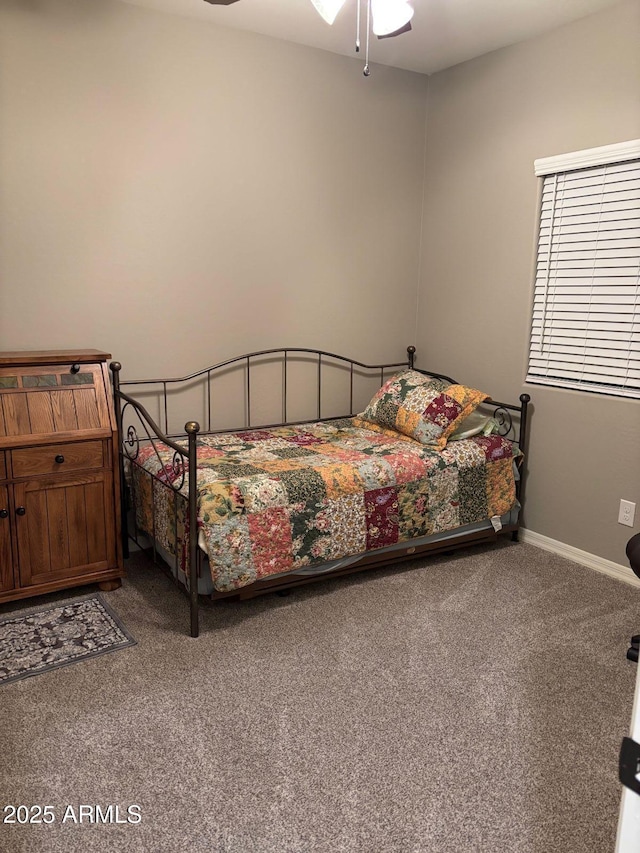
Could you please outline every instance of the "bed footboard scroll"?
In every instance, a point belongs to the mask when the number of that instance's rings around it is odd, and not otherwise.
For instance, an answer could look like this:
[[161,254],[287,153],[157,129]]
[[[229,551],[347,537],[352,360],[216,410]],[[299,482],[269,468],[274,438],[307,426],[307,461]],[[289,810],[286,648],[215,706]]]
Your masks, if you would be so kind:
[[[121,486],[122,526],[123,548],[125,556],[129,555],[125,471],[124,466],[125,454],[131,464],[135,463],[140,450],[140,439],[134,426],[130,424],[125,435],[123,423],[125,412],[130,409],[146,434],[144,441],[150,444],[159,459],[157,440],[174,450],[173,462],[169,464],[173,477],[163,479],[163,486],[172,490],[176,500],[188,474],[187,514],[189,535],[189,564],[188,573],[190,608],[190,630],[192,638],[199,635],[198,571],[198,526],[197,503],[198,496],[197,477],[197,437],[201,427],[197,421],[188,421],[185,426],[188,442],[186,449],[164,434],[143,405],[121,390],[119,376],[121,365],[118,361],[111,364],[114,405],[117,423],[121,474],[120,480]],[[154,519],[154,552],[155,556],[155,523]]]

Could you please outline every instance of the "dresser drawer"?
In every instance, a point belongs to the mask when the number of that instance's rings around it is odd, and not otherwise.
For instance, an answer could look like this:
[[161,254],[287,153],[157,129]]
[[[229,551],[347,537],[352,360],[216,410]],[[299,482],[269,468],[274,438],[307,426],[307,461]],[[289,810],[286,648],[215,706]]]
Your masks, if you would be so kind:
[[104,464],[103,445],[101,441],[83,442],[59,444],[19,449],[11,452],[12,469],[14,477],[24,477],[41,474],[62,473],[81,470],[102,468]]
[[0,480],[5,479],[6,477],[6,468],[4,451],[0,451]]

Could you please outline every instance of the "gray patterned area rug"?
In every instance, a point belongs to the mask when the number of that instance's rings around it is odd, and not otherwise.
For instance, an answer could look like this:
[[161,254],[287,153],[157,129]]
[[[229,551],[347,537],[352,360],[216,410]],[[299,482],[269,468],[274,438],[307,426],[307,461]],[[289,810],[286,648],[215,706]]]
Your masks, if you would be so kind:
[[49,670],[134,645],[135,641],[127,631],[115,613],[98,593],[85,597],[57,603],[40,609],[26,611],[0,620],[0,685],[42,673]]

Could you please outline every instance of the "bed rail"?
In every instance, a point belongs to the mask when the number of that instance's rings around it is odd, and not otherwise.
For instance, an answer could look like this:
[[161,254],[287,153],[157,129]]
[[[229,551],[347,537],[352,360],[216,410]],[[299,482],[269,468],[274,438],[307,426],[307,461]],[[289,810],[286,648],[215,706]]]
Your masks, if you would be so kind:
[[[156,556],[155,515],[155,489],[169,489],[174,501],[176,568],[178,547],[178,509],[182,501],[186,521],[185,536],[188,540],[188,570],[186,576],[190,602],[190,631],[193,638],[199,634],[198,579],[201,564],[198,545],[197,506],[197,437],[201,435],[284,426],[294,423],[308,423],[354,416],[354,381],[357,375],[375,376],[383,385],[386,373],[403,368],[415,369],[415,346],[408,346],[406,361],[371,365],[326,351],[304,348],[286,348],[261,350],[226,360],[183,377],[160,378],[148,380],[120,380],[121,363],[114,360],[111,365],[114,406],[118,427],[121,471],[123,544],[126,556],[128,552],[128,531],[126,483],[126,464],[136,465],[141,445],[150,447],[162,464],[157,444],[162,443],[175,451],[169,465],[161,464],[159,476],[146,471],[151,479],[154,560]],[[252,416],[252,391],[251,370],[259,360],[266,357],[275,360],[279,357],[282,364],[282,420],[274,423],[254,423]],[[214,376],[236,366],[244,368],[244,423],[239,426],[212,429],[213,398],[212,383]],[[317,385],[314,418],[288,420],[289,371],[296,360],[314,364]],[[204,430],[196,420],[186,422],[183,432],[171,434],[169,426],[169,396],[173,388],[194,384],[200,380],[204,385]],[[482,405],[490,409],[500,435],[511,438],[524,450],[527,431],[527,409],[530,399],[529,394],[520,394],[520,405],[489,401]],[[349,413],[323,417],[323,381],[326,369],[335,366],[349,373]],[[123,390],[124,386],[137,386],[155,392],[161,422],[159,425],[141,401]],[[450,376],[419,369],[422,374],[455,383]],[[521,471],[520,478],[516,484],[516,496],[521,502],[525,471]],[[134,535],[130,537],[137,541],[135,493],[133,499]],[[518,413],[517,427],[512,413]],[[180,435],[183,439],[182,444],[175,441]],[[512,538],[518,539],[516,529]]]

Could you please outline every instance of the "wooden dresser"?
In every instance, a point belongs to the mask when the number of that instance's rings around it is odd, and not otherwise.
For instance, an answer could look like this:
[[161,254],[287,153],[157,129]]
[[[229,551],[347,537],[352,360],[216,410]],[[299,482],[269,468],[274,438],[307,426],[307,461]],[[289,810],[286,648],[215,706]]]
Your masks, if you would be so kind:
[[120,534],[120,494],[116,428],[107,369],[109,354],[95,350],[40,352],[0,352],[0,602],[12,600],[97,581],[102,589],[118,588],[123,572]]

